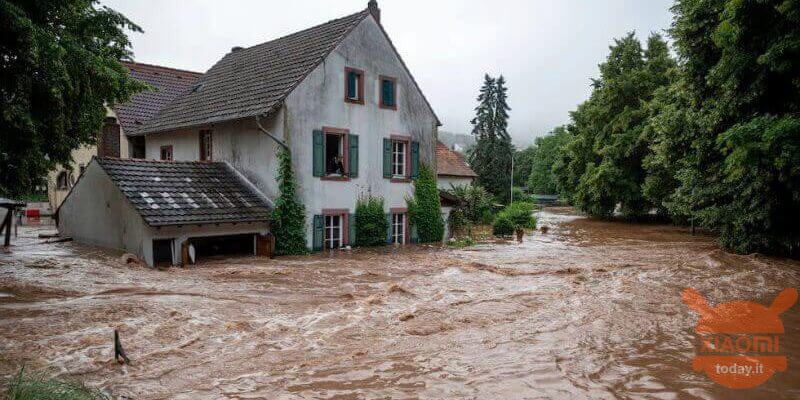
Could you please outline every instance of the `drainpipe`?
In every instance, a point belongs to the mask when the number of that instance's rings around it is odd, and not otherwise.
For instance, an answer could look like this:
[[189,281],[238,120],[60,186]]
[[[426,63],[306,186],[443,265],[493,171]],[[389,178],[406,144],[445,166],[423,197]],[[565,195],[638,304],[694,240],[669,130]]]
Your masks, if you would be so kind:
[[286,150],[289,151],[289,148],[287,144],[283,141],[279,139],[263,127],[260,122],[260,115],[256,114],[255,119],[258,129],[276,142],[280,145]]

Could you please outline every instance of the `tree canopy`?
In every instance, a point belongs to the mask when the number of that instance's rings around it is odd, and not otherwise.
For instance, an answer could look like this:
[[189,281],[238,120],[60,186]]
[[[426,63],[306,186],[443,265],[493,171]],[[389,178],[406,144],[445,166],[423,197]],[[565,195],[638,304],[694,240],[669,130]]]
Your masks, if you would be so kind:
[[40,1],[0,0],[0,122],[0,195],[17,196],[30,193],[35,186],[42,183],[48,171],[60,164],[68,165],[71,160],[71,151],[85,144],[96,144],[99,130],[106,113],[106,107],[123,102],[145,86],[132,78],[120,61],[131,58],[130,43],[125,31],[141,32],[140,28],[121,14],[92,0],[44,0]]

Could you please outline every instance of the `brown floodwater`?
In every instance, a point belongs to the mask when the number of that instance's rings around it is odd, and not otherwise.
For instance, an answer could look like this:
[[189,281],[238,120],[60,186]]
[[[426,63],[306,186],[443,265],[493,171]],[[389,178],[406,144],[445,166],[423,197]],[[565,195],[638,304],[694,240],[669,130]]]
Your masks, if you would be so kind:
[[[755,389],[731,391],[691,368],[698,315],[681,302],[682,289],[697,289],[712,305],[735,300],[751,300],[768,306],[783,288],[800,287],[800,262],[757,255],[740,256],[723,252],[708,236],[692,236],[683,228],[662,225],[596,221],[574,215],[569,208],[553,208],[539,212],[540,224],[550,228],[548,233],[528,233],[523,243],[490,243],[463,249],[443,249],[423,246],[337,252],[271,260],[247,257],[212,260],[190,269],[157,270],[120,261],[120,253],[69,243],[41,243],[36,229],[26,228],[9,252],[0,253],[0,383],[4,384],[22,367],[51,375],[79,379],[116,397],[141,399],[254,398],[287,399],[534,399],[800,399],[800,303],[781,315],[786,331],[780,343],[789,367]],[[132,364],[123,366],[113,362],[112,337],[116,327]]]

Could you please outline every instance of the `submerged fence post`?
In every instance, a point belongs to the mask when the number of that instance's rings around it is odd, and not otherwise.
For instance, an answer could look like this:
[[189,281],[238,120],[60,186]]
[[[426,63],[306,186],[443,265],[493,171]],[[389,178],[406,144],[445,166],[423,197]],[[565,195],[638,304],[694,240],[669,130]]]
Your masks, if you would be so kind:
[[130,360],[126,355],[119,338],[119,334],[117,329],[114,329],[114,350],[115,354],[114,357],[117,362],[121,364],[130,364]]

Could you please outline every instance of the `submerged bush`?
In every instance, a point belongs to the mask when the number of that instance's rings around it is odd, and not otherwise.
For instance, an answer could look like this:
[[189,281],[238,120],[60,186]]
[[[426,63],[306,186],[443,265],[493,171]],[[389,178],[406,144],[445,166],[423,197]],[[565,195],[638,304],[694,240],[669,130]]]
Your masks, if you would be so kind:
[[107,399],[109,398],[96,389],[92,389],[77,381],[60,380],[36,375],[24,374],[23,368],[13,379],[9,384],[3,398],[9,400],[94,400]]
[[388,229],[388,222],[384,213],[384,199],[380,197],[374,197],[370,195],[360,196],[357,201],[355,213],[356,246],[376,246],[385,245]]
[[512,235],[516,230],[532,229],[536,229],[536,221],[532,214],[534,210],[534,204],[529,202],[516,202],[504,208],[498,215],[493,222],[493,234],[501,236]]

